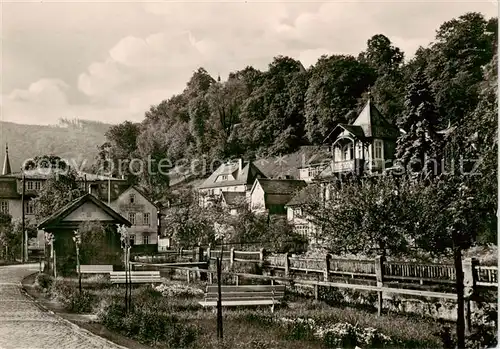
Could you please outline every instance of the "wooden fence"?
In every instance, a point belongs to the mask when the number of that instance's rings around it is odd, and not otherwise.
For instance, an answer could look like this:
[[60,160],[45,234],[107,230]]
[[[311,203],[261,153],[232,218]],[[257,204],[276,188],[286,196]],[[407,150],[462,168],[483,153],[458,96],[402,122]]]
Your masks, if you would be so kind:
[[[236,263],[260,263],[270,269],[283,270],[286,277],[297,272],[326,274],[341,277],[369,279],[377,280],[377,269],[386,281],[414,282],[437,284],[453,284],[456,280],[455,266],[448,264],[430,264],[394,261],[386,261],[382,259],[365,259],[361,260],[334,258],[327,254],[324,258],[306,258],[284,254],[268,255],[264,249],[257,251],[238,251],[233,248],[225,250],[216,250],[209,248],[205,250],[197,248],[188,250],[180,249],[167,251],[157,256],[136,257],[135,261],[140,262],[157,263],[177,261],[208,261],[222,257],[222,261],[228,261],[232,266]],[[498,287],[498,268],[494,266],[484,266],[478,265],[477,260],[471,259],[477,285],[485,287]]]

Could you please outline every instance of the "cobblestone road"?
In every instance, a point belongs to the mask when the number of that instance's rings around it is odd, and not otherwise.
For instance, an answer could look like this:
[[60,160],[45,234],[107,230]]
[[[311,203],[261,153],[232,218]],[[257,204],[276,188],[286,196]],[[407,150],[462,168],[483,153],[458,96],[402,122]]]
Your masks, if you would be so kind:
[[54,315],[41,309],[21,291],[21,280],[26,276],[38,270],[38,265],[21,265],[0,267],[0,349],[99,349],[114,349],[123,348],[81,329]]

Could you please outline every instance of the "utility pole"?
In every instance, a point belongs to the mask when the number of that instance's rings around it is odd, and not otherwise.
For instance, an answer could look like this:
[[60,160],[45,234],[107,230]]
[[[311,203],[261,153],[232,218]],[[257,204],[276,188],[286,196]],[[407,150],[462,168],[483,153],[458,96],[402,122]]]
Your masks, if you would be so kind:
[[27,261],[28,257],[27,244],[27,238],[25,230],[25,208],[26,210],[25,203],[25,175],[24,170],[25,169],[21,168],[22,174],[22,192],[21,196],[22,206],[22,254],[21,252],[22,258],[22,262],[23,262]]

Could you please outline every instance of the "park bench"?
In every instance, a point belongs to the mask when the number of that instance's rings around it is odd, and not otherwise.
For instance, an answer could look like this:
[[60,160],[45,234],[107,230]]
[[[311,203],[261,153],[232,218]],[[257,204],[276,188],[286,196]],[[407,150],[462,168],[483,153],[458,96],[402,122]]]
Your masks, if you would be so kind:
[[124,284],[128,281],[130,283],[138,284],[145,283],[161,283],[160,271],[132,271],[127,275],[127,281],[126,276],[125,271],[118,271],[116,272],[110,272],[110,279],[111,283],[116,284]]
[[[226,307],[235,306],[246,306],[269,305],[271,306],[271,312],[274,312],[274,306],[283,300],[285,291],[285,285],[244,285],[240,286],[221,286],[221,304]],[[212,307],[217,306],[218,294],[218,286],[207,286],[204,300],[199,302],[200,305],[204,307]]]
[[80,272],[83,274],[108,274],[112,272],[113,272],[113,266],[111,265],[80,265]]

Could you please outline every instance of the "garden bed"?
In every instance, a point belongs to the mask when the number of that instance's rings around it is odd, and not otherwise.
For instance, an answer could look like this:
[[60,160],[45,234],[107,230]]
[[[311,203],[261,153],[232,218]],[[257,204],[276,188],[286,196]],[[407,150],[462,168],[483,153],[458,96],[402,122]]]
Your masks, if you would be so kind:
[[368,311],[358,309],[333,307],[321,302],[288,297],[285,304],[271,314],[268,308],[238,308],[224,309],[224,340],[221,344],[216,337],[216,314],[209,309],[203,309],[197,302],[203,298],[204,284],[183,285],[172,281],[155,288],[150,285],[134,287],[131,311],[127,313],[124,306],[125,287],[109,285],[105,279],[86,280],[83,284],[84,291],[82,296],[78,296],[78,284],[75,280],[59,279],[44,289],[44,280],[35,281],[33,276],[31,292],[38,292],[37,298],[45,298],[44,303],[59,303],[59,313],[70,312],[95,314],[100,322],[76,321],[80,326],[129,348],[143,348],[147,345],[159,349],[182,348],[203,349],[238,348],[242,349],[273,348],[301,349],[310,348],[384,348],[444,348],[440,334],[444,325],[433,320],[388,314],[380,317]]

